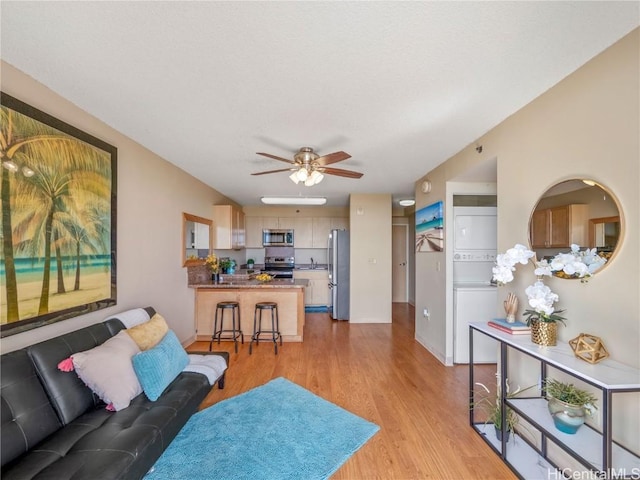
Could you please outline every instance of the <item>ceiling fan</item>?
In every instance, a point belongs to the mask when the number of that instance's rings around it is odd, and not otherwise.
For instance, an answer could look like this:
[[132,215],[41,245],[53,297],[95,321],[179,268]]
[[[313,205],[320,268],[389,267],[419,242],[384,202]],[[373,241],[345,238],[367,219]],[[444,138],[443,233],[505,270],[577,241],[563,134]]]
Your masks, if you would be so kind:
[[349,170],[327,167],[329,165],[351,158],[351,156],[345,152],[341,151],[322,156],[315,153],[311,147],[302,147],[294,156],[292,160],[266,153],[256,152],[261,155],[293,165],[288,168],[252,173],[252,175],[262,175],[290,171],[294,172],[288,177],[295,183],[303,182],[307,186],[311,186],[320,183],[326,174],[340,176],[350,178],[359,178],[363,176],[362,173]]

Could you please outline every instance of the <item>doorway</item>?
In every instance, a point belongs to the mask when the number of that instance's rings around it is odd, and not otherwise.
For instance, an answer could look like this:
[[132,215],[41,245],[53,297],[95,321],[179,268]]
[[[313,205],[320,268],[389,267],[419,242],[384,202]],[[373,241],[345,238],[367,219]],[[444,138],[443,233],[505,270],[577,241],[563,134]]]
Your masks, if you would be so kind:
[[392,224],[392,302],[408,302],[408,225],[404,224]]

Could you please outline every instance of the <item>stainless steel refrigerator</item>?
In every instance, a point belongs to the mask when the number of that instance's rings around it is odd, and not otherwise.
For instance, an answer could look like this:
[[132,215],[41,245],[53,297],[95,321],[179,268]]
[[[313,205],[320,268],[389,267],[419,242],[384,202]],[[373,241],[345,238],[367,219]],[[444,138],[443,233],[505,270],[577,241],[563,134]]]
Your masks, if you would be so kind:
[[327,256],[328,266],[330,298],[330,304],[328,309],[332,319],[341,320],[349,320],[350,308],[350,273],[349,269],[350,245],[349,232],[345,230],[341,230],[333,229],[329,235]]

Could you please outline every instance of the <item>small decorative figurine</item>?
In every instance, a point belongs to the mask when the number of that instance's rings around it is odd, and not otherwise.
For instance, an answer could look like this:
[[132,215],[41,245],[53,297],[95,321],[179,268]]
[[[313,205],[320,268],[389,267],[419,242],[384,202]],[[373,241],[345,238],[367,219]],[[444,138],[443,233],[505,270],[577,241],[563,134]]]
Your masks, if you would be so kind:
[[593,335],[581,333],[579,336],[569,341],[569,343],[576,357],[588,362],[594,364],[608,357],[610,355],[599,337]]
[[518,308],[518,300],[516,296],[511,292],[507,295],[507,300],[504,301],[504,307],[506,314],[506,321],[509,323],[514,323],[516,319],[515,316],[517,312]]

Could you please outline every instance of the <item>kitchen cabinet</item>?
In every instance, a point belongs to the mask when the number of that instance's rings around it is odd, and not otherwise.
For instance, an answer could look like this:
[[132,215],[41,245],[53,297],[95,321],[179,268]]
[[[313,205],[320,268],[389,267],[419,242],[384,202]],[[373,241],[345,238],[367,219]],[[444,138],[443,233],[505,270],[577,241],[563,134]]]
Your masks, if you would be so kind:
[[[556,346],[541,348],[533,343],[528,336],[516,336],[498,331],[484,322],[470,324],[470,345],[469,386],[475,385],[473,355],[475,339],[478,335],[487,336],[498,342],[500,351],[500,391],[504,393],[500,401],[526,421],[533,435],[515,434],[517,438],[506,441],[506,433],[502,432],[503,441],[497,441],[493,425],[474,421],[474,409],[470,410],[470,424],[520,478],[551,478],[557,473],[557,478],[573,477],[569,472],[577,473],[592,472],[592,478],[609,478],[612,472],[640,472],[640,457],[612,440],[612,422],[615,394],[640,396],[640,370],[609,359],[594,365],[577,358],[567,343],[560,343]],[[603,398],[598,406],[603,425],[598,429],[585,425],[581,426],[575,434],[566,434],[557,430],[547,408],[547,400],[543,397],[508,397],[506,383],[510,352],[523,354],[539,362],[542,380],[546,379],[550,369],[562,372],[599,390]],[[472,387],[469,393],[472,405],[474,402],[474,392]],[[568,463],[581,465],[578,469],[571,468]],[[516,364],[522,364],[522,358],[515,358]]]
[[245,244],[246,248],[262,248],[262,243],[263,239],[262,235],[263,225],[263,221],[264,217],[245,216]]
[[332,219],[328,217],[314,217],[312,224],[312,248],[327,248],[328,237],[332,226]]
[[284,226],[287,222],[283,222],[282,226],[280,223],[280,219],[277,217],[262,217],[263,227],[265,229],[266,229],[289,228]]
[[306,288],[305,295],[305,305],[320,305],[324,306],[328,305],[329,300],[328,277],[328,270],[294,270],[294,279],[303,279],[308,280],[309,284]]
[[588,238],[588,205],[573,204],[538,210],[534,211],[531,220],[531,243],[533,248],[566,248],[575,243],[581,246],[586,246]]
[[312,218],[308,217],[293,217],[294,241],[294,246],[297,248],[313,248],[312,238],[313,240]]
[[347,217],[332,217],[331,220],[331,229],[348,230],[349,230],[349,218]]
[[217,205],[213,206],[214,233],[213,249],[241,249],[245,247],[245,219],[244,212],[238,207],[231,205]]
[[245,219],[245,224],[246,240],[245,244],[246,248],[262,248],[262,229],[290,229],[294,230],[294,243],[295,248],[320,248],[325,249],[327,246],[327,240],[331,229],[348,229],[348,218],[344,217],[269,217],[247,216]]
[[294,217],[278,217],[277,220],[277,226],[273,228],[284,229],[295,229],[295,222],[296,218]]

